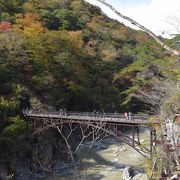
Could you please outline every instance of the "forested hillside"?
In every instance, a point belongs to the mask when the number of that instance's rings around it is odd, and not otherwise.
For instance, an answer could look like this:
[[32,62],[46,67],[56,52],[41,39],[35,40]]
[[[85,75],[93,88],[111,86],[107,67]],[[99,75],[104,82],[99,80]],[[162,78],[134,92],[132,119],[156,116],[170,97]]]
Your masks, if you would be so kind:
[[26,122],[18,115],[22,112],[21,101],[23,95],[28,94],[31,98],[31,105],[36,106],[42,104],[56,109],[63,108],[76,111],[92,111],[96,109],[112,112],[117,110],[122,113],[126,110],[130,110],[135,112],[143,110],[141,104],[127,95],[134,93],[140,88],[147,91],[151,84],[154,80],[173,79],[177,79],[179,75],[178,62],[177,58],[172,57],[165,51],[153,40],[141,31],[135,31],[114,20],[108,18],[97,8],[81,0],[0,0],[0,108],[0,150],[4,152],[15,143],[18,138],[24,137]]

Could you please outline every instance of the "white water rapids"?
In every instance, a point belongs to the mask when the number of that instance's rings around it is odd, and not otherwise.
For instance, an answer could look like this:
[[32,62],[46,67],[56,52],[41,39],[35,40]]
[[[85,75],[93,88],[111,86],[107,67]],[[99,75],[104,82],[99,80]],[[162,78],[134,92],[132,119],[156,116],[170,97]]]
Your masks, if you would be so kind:
[[[93,148],[87,153],[89,148],[87,144],[82,146],[78,152],[76,159],[78,159],[81,165],[78,169],[78,176],[75,172],[69,165],[64,163],[60,164],[58,174],[54,175],[50,175],[43,179],[47,180],[70,180],[68,179],[75,180],[123,180],[123,170],[128,167],[133,167],[133,175],[132,180],[146,180],[148,179],[143,169],[146,163],[146,161],[144,157],[134,150],[134,149],[123,143],[120,140],[113,137],[109,137],[104,139],[99,143],[93,146]],[[149,134],[150,134],[148,129],[140,130],[140,137],[142,144],[148,144],[149,140]]]

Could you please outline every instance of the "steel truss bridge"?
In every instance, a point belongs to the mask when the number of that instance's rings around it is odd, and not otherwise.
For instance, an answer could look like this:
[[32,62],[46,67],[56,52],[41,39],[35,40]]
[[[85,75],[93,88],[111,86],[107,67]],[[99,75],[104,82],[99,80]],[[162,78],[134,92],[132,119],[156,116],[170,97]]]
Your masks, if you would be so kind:
[[[117,113],[117,114],[113,113],[95,114],[91,112],[66,112],[64,113],[56,111],[38,111],[30,109],[31,110],[24,110],[23,113],[26,119],[30,120],[33,124],[33,134],[37,134],[42,132],[50,128],[54,127],[54,125],[59,126],[63,124],[77,124],[81,125],[95,128],[103,131],[110,135],[111,135],[119,139],[128,145],[133,148],[138,152],[145,157],[150,158],[152,154],[153,150],[153,143],[156,139],[156,133],[149,119],[150,115],[143,115],[135,114],[130,117],[125,117],[125,115]],[[149,144],[146,148],[142,143],[141,145],[139,130],[140,127],[148,127],[150,131],[150,135]],[[126,134],[124,129],[128,127],[132,129],[132,135]]]

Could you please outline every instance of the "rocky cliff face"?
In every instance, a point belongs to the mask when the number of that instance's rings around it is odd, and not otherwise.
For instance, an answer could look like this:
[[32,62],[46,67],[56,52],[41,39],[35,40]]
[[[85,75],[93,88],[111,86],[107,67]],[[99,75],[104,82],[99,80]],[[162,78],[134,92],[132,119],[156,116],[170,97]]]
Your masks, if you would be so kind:
[[[16,179],[21,179],[32,180],[37,178],[43,176],[45,172],[49,172],[48,171],[57,169],[60,164],[64,162],[70,162],[71,160],[68,153],[66,144],[58,133],[58,132],[53,129],[51,129],[44,133],[35,137],[31,137],[29,138],[25,141],[18,142],[18,144],[14,151],[8,153],[7,156],[2,158],[0,164],[0,179],[4,180],[8,177],[13,177]],[[72,141],[72,146],[75,142],[73,138],[72,137],[71,143]]]

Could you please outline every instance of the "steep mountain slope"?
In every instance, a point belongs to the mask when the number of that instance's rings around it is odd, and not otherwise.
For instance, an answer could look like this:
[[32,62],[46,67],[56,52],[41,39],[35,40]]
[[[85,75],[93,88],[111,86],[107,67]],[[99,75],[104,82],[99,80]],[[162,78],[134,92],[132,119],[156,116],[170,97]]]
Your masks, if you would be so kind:
[[103,14],[100,9],[89,4],[81,0],[17,0],[0,0],[0,82],[1,86],[0,91],[0,134],[1,151],[5,152],[8,149],[15,149],[15,145],[17,140],[24,137],[26,126],[26,122],[17,115],[22,111],[21,100],[24,94],[29,94],[31,98],[31,102],[34,107],[42,104],[55,109],[64,108],[68,110],[91,111],[95,109],[109,111],[116,111],[123,112],[124,110],[139,111],[143,110],[141,104],[134,98],[132,102],[128,95],[136,92],[139,88],[148,89],[152,81],[156,79],[160,80],[168,78],[177,78],[179,72],[177,60],[169,55],[164,51],[150,38],[143,32],[133,30],[116,21],[110,19]]

